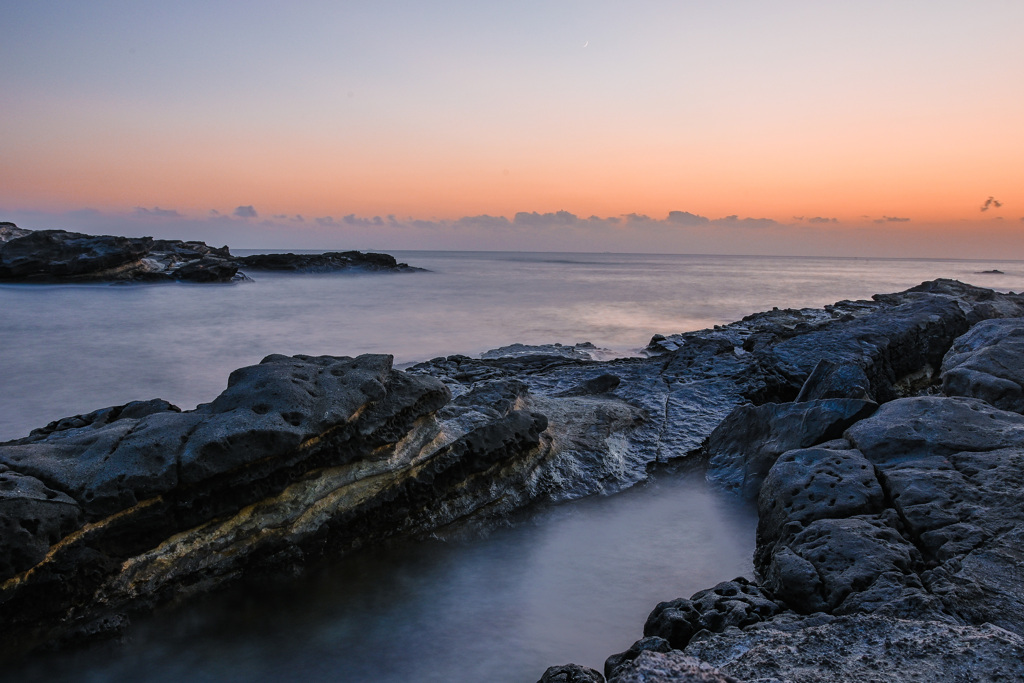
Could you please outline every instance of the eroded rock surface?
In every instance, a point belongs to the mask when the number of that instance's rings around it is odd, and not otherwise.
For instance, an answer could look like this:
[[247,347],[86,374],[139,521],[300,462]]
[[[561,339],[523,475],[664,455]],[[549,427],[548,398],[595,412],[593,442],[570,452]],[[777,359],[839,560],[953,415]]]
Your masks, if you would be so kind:
[[[986,316],[1017,316],[1015,300],[937,280],[908,293],[924,305],[915,313],[902,295],[878,296],[875,300],[894,305],[892,321],[914,322],[911,330],[879,326],[877,335],[864,332],[876,312],[860,312],[835,327],[828,326],[763,348],[782,360],[781,375],[799,377],[798,369],[813,368],[799,403],[739,407],[709,439],[710,475],[741,490],[749,470],[758,471],[766,458],[770,467],[758,490],[759,520],[755,566],[761,579],[757,597],[777,607],[749,620],[726,620],[723,628],[705,627],[703,610],[691,599],[658,604],[644,628],[645,638],[623,653],[610,657],[606,671],[612,681],[634,661],[690,656],[744,681],[1004,681],[1024,677],[1024,445],[1024,419],[1017,408],[1017,371],[1024,366],[1019,319],[983,321]],[[799,415],[806,398],[835,390],[840,395],[861,395],[866,377],[870,385],[864,393],[883,401],[877,410],[851,418],[845,431],[810,429],[800,418],[772,426],[775,415]],[[951,397],[936,395],[936,362],[945,352],[941,341],[966,324],[970,331],[949,343],[943,366],[944,389]],[[830,354],[827,365],[806,356],[818,344]],[[655,675],[637,680],[686,680],[681,674]],[[799,441],[807,431],[817,434],[813,447]],[[917,337],[930,325],[935,335],[926,340]],[[845,339],[834,333],[844,326],[853,336]],[[961,291],[967,299],[937,299]]]

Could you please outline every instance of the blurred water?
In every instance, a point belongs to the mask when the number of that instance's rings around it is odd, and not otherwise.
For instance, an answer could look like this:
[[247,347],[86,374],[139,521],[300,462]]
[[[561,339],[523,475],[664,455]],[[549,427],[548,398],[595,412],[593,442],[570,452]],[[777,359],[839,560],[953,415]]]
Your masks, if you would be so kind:
[[[0,439],[15,438],[54,419],[128,401],[161,397],[186,409],[213,399],[225,386],[229,372],[272,353],[350,355],[391,352],[399,364],[455,353],[474,354],[511,343],[589,342],[624,352],[640,349],[654,333],[670,334],[728,322],[770,307],[820,306],[845,298],[865,298],[874,293],[896,291],[936,277],[951,277],[1000,289],[1024,289],[1024,264],[1016,262],[594,254],[431,252],[395,252],[398,258],[433,272],[412,274],[255,274],[255,282],[226,285],[52,286],[0,285]],[[1004,271],[1004,275],[978,274],[991,268]]]
[[550,509],[516,528],[502,529],[478,541],[410,543],[353,556],[312,577],[270,592],[232,590],[137,623],[128,645],[40,658],[26,668],[6,669],[9,680],[175,683],[182,681],[238,682],[313,681],[375,682],[536,681],[548,666],[572,661],[600,669],[605,658],[641,637],[645,618],[658,602],[683,596],[751,571],[754,513],[732,498],[709,491],[700,477],[676,476],[611,497],[589,499]]
[[[406,252],[395,256],[433,272],[401,275],[311,275],[257,274],[255,282],[232,285],[86,286],[0,286],[0,439],[15,437],[58,417],[158,395],[186,408],[213,398],[225,385],[229,371],[273,353],[333,354],[392,353],[400,364],[458,352],[472,354],[505,344],[589,341],[625,353],[644,347],[653,333],[675,333],[727,322],[767,308],[813,306],[907,288],[929,278],[948,277],[1005,290],[1023,288],[1024,262],[636,255]],[[407,543],[354,555],[315,575],[266,593],[232,589],[136,623],[128,645],[37,658],[26,666],[0,671],[2,680],[91,681],[536,681],[547,666],[572,661],[600,669],[604,658],[641,637],[643,622],[654,605],[751,571],[755,515],[736,500],[708,490],[700,479],[679,474],[612,497],[582,500],[542,512],[529,522],[476,541]]]

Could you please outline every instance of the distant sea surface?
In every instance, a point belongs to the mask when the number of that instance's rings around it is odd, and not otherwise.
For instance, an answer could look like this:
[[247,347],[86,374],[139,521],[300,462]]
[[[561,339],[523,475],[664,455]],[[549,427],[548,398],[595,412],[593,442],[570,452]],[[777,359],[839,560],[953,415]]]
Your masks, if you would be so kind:
[[[226,385],[228,373],[273,353],[322,355],[393,354],[398,365],[456,353],[471,355],[512,343],[590,342],[625,355],[639,351],[655,333],[670,334],[731,322],[751,313],[777,307],[811,307],[903,289],[940,276],[1001,289],[1024,290],[1024,262],[553,253],[470,252],[391,252],[400,260],[432,272],[399,274],[293,274],[253,273],[254,281],[234,284],[98,285],[0,285],[0,439],[16,438],[54,419],[141,399],[161,397],[185,409],[213,399]],[[1004,274],[979,274],[998,269]]]
[[[771,307],[813,307],[907,288],[928,279],[946,277],[1004,290],[1024,290],[1024,262],[540,253],[394,252],[398,259],[432,272],[404,274],[253,274],[254,282],[223,285],[162,285],[0,286],[0,440],[21,436],[55,419],[133,400],[162,397],[186,409],[214,398],[226,385],[228,373],[272,353],[348,355],[389,352],[402,365],[456,353],[471,355],[512,343],[590,342],[620,355],[636,354],[655,333],[670,334],[726,323]],[[679,474],[608,498],[592,498],[541,511],[526,523],[472,541],[407,543],[361,553],[272,592],[256,594],[236,589],[136,622],[128,644],[38,659],[0,674],[2,680],[93,681],[536,681],[547,666],[572,661],[600,669],[605,656],[625,649],[642,634],[643,622],[654,605],[750,572],[756,519],[752,511],[729,496],[710,491],[699,477]]]

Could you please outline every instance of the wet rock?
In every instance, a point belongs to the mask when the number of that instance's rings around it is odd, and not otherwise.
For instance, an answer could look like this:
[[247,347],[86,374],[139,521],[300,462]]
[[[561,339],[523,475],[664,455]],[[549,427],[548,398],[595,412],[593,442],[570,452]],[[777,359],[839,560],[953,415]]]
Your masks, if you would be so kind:
[[756,499],[763,480],[779,456],[789,450],[808,447],[839,437],[848,426],[874,412],[876,405],[872,402],[854,399],[823,399],[798,403],[770,403],[757,406],[748,405],[737,408],[712,432],[707,441],[708,465],[707,478],[717,485],[741,493],[746,499]]
[[851,363],[839,364],[823,358],[815,367],[797,395],[794,402],[803,402],[812,400],[834,398],[845,398],[871,400],[870,391],[870,382],[862,368]]
[[555,666],[548,668],[537,683],[604,683],[604,677],[598,672],[589,668],[574,664],[566,664],[568,665]]
[[982,321],[956,340],[944,359],[942,365],[943,393],[952,396],[965,396],[979,398],[998,408],[1020,413],[1024,412],[1024,318],[1012,318]]
[[617,669],[615,675],[609,679],[608,683],[743,683],[740,680],[698,659],[675,650],[664,653],[651,651],[644,651],[635,659],[625,663]]
[[780,606],[766,595],[760,588],[741,577],[731,581],[723,582],[711,589],[697,592],[687,600],[682,598],[658,604],[649,616],[644,626],[644,637],[656,636],[665,640],[675,649],[683,649],[693,635],[703,630],[719,633],[730,627],[746,627],[771,617],[780,611]]

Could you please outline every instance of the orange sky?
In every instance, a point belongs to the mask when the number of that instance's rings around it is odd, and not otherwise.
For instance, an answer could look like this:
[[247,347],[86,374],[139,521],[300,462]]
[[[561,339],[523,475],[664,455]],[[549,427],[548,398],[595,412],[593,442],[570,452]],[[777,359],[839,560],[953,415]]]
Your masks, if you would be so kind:
[[[1024,7],[1018,3],[868,3],[846,8],[790,0],[770,9],[754,3],[649,2],[627,10],[615,3],[526,3],[515,10],[452,2],[432,12],[398,1],[360,10],[316,3],[295,14],[256,8],[241,14],[195,6],[122,15],[103,2],[58,16],[25,6],[0,10],[13,38],[0,45],[6,106],[0,136],[0,209],[11,215],[55,215],[88,207],[113,214],[160,206],[196,220],[243,205],[256,205],[260,215],[379,216],[432,220],[566,210],[583,217],[642,213],[659,219],[676,209],[714,218],[733,215],[800,223],[794,217],[834,217],[846,225],[870,224],[884,216],[912,218],[901,230],[940,223],[967,232],[998,218],[1024,228],[1024,90],[1015,86],[1024,70],[1024,48],[1014,28],[1024,24]],[[978,209],[992,195],[1003,206]]]

